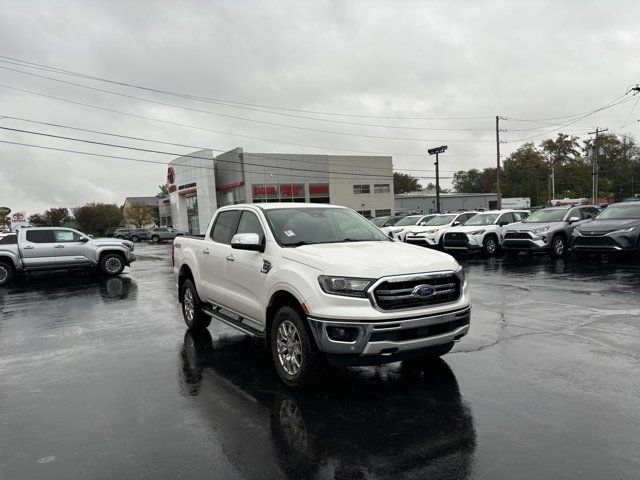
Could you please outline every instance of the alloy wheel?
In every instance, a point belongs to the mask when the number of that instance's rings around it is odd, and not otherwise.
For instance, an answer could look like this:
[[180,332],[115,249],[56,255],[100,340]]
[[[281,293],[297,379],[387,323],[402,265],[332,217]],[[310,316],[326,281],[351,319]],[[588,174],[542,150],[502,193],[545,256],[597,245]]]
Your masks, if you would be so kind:
[[302,347],[299,333],[295,325],[291,322],[287,320],[279,325],[277,333],[277,351],[280,364],[287,374],[294,376],[299,372],[302,366]]
[[9,273],[6,267],[2,265],[0,265],[0,284],[2,284],[8,277]]
[[561,237],[560,239],[558,236],[554,242],[553,249],[554,247],[554,251],[557,256],[561,256],[564,252],[564,242]]
[[186,318],[190,323],[194,318],[195,313],[194,302],[194,298],[192,290],[189,288],[187,288],[184,293],[183,304],[184,313]]
[[115,257],[110,257],[105,263],[105,269],[110,273],[116,273],[121,269],[122,263],[121,261],[118,257],[114,256]]

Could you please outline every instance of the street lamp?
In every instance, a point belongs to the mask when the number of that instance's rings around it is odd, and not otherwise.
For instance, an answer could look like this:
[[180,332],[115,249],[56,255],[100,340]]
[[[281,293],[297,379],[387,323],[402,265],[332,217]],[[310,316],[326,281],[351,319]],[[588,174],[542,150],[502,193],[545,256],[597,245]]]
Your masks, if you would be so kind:
[[427,150],[429,155],[436,155],[436,160],[435,164],[436,170],[436,212],[441,214],[440,201],[439,174],[439,154],[447,150],[448,147],[446,145],[438,147]]

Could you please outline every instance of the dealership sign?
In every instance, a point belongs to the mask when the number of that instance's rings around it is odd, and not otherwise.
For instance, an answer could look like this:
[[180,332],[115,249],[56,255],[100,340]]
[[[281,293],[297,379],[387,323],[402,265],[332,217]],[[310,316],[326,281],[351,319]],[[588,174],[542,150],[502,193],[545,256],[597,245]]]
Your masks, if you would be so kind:
[[10,215],[11,223],[11,229],[13,230],[27,225],[27,221],[26,212],[15,212]]

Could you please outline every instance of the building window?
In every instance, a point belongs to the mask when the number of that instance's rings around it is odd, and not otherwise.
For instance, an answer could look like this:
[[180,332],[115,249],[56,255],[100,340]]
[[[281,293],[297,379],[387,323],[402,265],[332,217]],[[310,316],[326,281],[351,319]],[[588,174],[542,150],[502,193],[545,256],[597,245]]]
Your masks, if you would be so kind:
[[322,203],[326,204],[330,203],[329,184],[309,184],[309,199],[310,203]]
[[353,193],[356,194],[369,194],[370,192],[370,185],[366,184],[362,184],[360,185],[354,185],[353,188]]
[[375,216],[378,217],[387,216],[391,216],[391,210],[389,209],[383,209],[379,210],[375,210]]
[[390,193],[390,185],[388,184],[375,184],[374,187],[374,193]]
[[368,219],[372,218],[371,217],[371,211],[369,210],[362,210],[356,212],[358,213],[364,217]]
[[305,195],[304,184],[255,184],[252,185],[253,201],[255,203],[259,203],[272,201],[287,202],[297,202],[301,203],[306,201]]

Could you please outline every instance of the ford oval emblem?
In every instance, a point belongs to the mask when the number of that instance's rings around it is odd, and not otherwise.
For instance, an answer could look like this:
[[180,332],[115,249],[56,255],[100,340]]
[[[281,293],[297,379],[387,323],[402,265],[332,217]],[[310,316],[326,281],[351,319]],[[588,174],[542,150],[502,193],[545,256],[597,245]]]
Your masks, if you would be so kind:
[[435,293],[435,289],[432,287],[428,285],[418,285],[413,289],[412,294],[413,296],[418,297],[425,298],[433,296]]

